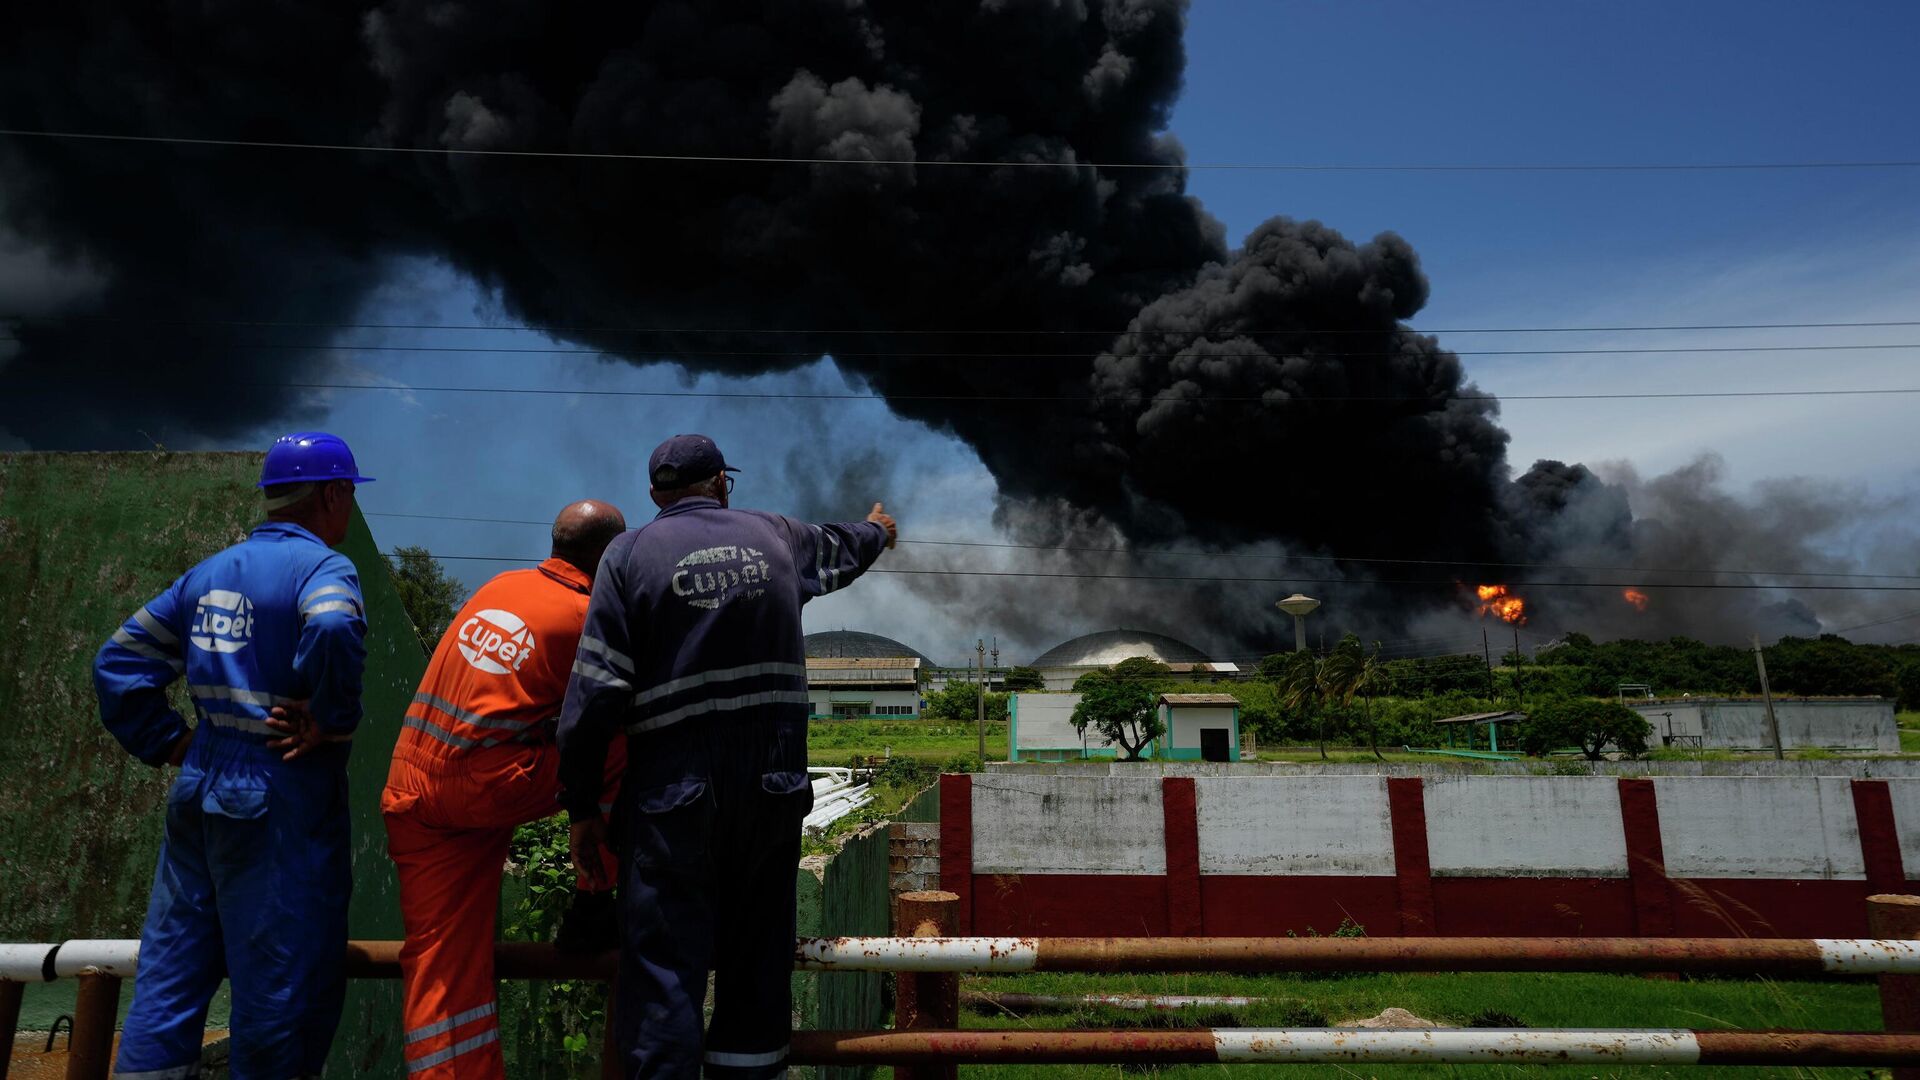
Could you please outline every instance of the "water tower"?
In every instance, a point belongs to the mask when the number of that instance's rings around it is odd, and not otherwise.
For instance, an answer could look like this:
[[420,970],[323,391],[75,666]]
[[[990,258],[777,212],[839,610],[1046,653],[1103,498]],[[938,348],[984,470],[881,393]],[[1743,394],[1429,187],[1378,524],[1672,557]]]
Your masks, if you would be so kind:
[[1276,607],[1293,617],[1295,626],[1295,651],[1306,651],[1307,645],[1304,622],[1307,615],[1319,607],[1321,603],[1318,599],[1295,593],[1277,602]]

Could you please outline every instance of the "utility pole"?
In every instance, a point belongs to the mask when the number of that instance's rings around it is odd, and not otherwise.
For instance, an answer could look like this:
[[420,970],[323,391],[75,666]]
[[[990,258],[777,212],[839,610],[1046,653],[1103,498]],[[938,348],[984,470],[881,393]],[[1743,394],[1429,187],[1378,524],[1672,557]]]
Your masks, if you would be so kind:
[[1522,655],[1517,626],[1513,627],[1515,668],[1514,680],[1517,706],[1520,710],[1524,710],[1524,698],[1523,685],[1521,679],[1521,669]]
[[1782,760],[1784,756],[1780,731],[1775,713],[1759,638],[1756,633],[1753,637],[1753,651],[1763,696],[1765,711],[1775,759]]
[[980,666],[980,690],[977,700],[977,721],[978,755],[982,771],[986,762],[984,727],[985,717],[985,699],[987,691],[985,660],[985,639],[978,639],[976,648],[978,661]]
[[1486,629],[1483,626],[1483,658],[1486,666],[1488,693],[1490,703],[1494,702],[1496,698],[1494,677],[1490,657],[1490,645]]

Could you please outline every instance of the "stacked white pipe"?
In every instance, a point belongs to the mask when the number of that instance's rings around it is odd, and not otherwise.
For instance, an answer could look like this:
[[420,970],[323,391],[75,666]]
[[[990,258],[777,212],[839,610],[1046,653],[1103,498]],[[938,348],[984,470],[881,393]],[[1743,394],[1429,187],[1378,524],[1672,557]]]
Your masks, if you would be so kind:
[[849,768],[835,767],[810,767],[814,800],[814,807],[804,820],[803,827],[809,830],[822,830],[838,820],[872,802],[871,785],[865,781],[865,774]]

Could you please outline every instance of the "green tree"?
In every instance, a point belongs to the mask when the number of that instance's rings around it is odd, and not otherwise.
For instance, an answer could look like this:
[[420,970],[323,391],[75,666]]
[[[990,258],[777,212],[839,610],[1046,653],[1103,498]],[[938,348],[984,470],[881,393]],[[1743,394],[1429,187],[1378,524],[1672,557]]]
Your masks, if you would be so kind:
[[1319,658],[1304,650],[1287,654],[1285,659],[1275,666],[1275,684],[1284,705],[1304,720],[1316,724],[1318,746],[1323,760],[1327,759],[1326,710],[1322,707],[1328,685],[1324,678],[1324,664]]
[[[926,719],[971,723],[977,720],[981,689],[977,682],[951,681],[939,691],[926,695],[926,703],[921,714]],[[986,696],[986,719],[991,722],[1005,722],[1008,716],[1008,694],[989,692]]]
[[426,652],[430,655],[467,596],[467,590],[422,546],[403,546],[395,549],[387,560],[404,608]]
[[1913,710],[1920,709],[1920,658],[1904,658],[1904,662],[1897,675],[1897,685],[1898,691],[1897,708],[1904,710]]
[[1006,673],[1003,685],[1007,691],[1038,691],[1044,689],[1044,677],[1038,669],[1030,666],[1015,666]]
[[1610,744],[1631,758],[1637,758],[1647,752],[1647,741],[1653,730],[1650,722],[1640,714],[1616,701],[1582,697],[1544,699],[1536,704],[1522,730],[1522,745],[1528,754],[1539,756],[1565,746],[1577,746],[1589,760],[1601,760],[1604,749]]
[[1388,679],[1384,667],[1378,659],[1379,642],[1372,654],[1366,653],[1356,635],[1346,634],[1336,645],[1330,656],[1322,663],[1322,679],[1329,699],[1347,709],[1357,696],[1363,700],[1364,715],[1370,746],[1377,759],[1382,760],[1372,706],[1374,695],[1387,687]]
[[1145,679],[1121,674],[1117,669],[1132,661],[1125,661],[1111,669],[1100,669],[1082,675],[1075,681],[1074,690],[1083,695],[1070,720],[1082,735],[1090,725],[1108,741],[1122,747],[1128,760],[1140,760],[1142,750],[1162,733],[1156,701],[1157,692]]

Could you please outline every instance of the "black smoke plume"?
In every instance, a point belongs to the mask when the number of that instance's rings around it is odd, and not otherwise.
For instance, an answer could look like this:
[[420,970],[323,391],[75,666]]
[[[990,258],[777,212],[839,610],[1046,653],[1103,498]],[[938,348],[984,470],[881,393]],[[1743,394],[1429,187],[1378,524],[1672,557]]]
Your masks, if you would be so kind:
[[[1639,538],[1620,494],[1578,467],[1546,466],[1512,483],[1495,402],[1476,395],[1455,356],[1404,327],[1429,292],[1412,248],[1390,233],[1358,246],[1319,224],[1275,218],[1230,252],[1221,228],[1185,190],[1181,148],[1164,132],[1183,72],[1184,0],[832,0],[568,4],[434,0],[127,5],[100,1],[18,6],[0,43],[0,128],[372,147],[820,159],[829,164],[594,160],[0,138],[0,301],[11,319],[0,426],[37,447],[123,447],[229,438],[291,413],[306,400],[286,383],[321,381],[345,363],[323,346],[404,255],[442,259],[499,295],[510,314],[576,341],[638,363],[667,360],[722,374],[787,370],[828,354],[904,416],[962,438],[997,477],[1004,525],[1021,538],[1103,535],[1125,544],[1183,541],[1217,548],[1441,559],[1424,577],[1472,582],[1476,563],[1548,558],[1572,549],[1631,555]],[[1349,612],[1389,629],[1431,610],[1459,610],[1459,585],[1386,588],[1369,581],[1403,572],[1335,564]],[[1252,616],[1220,632],[1245,648],[1266,633]]]

